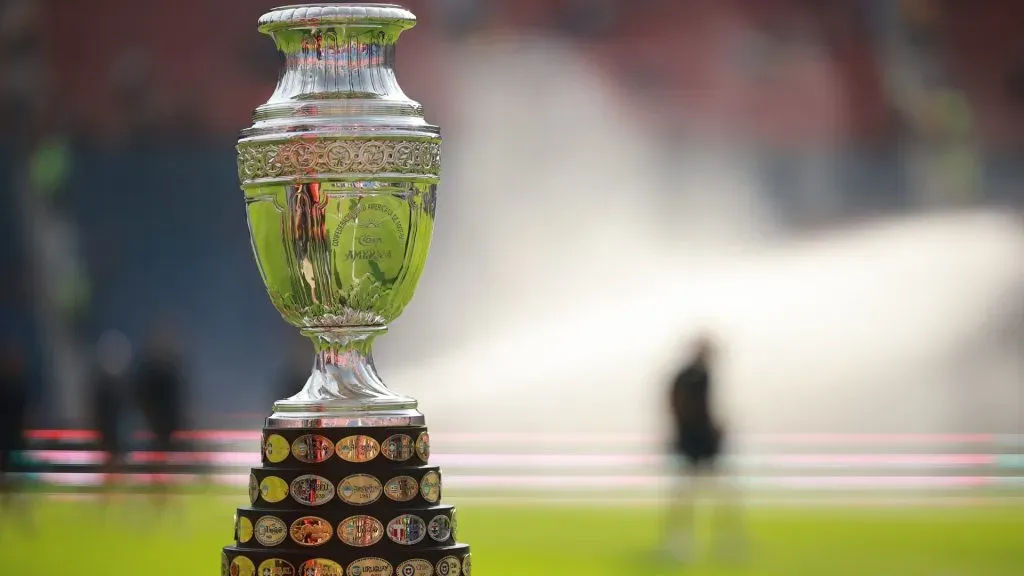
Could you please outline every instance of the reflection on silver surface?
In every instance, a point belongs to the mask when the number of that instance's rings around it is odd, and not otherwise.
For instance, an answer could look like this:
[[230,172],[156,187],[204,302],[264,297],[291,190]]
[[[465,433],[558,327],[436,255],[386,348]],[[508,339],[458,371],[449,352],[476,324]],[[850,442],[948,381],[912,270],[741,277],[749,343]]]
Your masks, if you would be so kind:
[[415,400],[392,393],[377,375],[371,352],[372,341],[409,303],[421,274],[431,240],[440,167],[439,129],[424,122],[421,106],[404,95],[394,74],[395,44],[400,33],[416,24],[414,15],[399,7],[387,5],[327,5],[278,8],[260,18],[259,30],[271,36],[286,60],[274,95],[254,112],[254,124],[242,132],[238,145],[238,173],[245,195],[252,247],[271,300],[282,316],[315,343],[314,369],[304,388],[292,397],[277,402],[267,427],[296,427],[423,424]]

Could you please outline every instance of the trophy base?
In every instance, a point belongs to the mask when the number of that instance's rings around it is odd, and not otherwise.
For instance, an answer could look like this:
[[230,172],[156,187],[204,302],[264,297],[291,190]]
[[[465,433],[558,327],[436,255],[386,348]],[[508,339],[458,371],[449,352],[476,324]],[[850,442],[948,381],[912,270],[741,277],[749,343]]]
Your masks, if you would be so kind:
[[457,542],[457,508],[442,501],[442,470],[430,461],[430,437],[425,425],[371,425],[375,418],[423,418],[414,408],[406,409],[308,413],[290,412],[270,417],[280,427],[263,429],[260,466],[252,468],[249,479],[249,506],[237,508],[234,525],[235,543],[222,549],[221,576],[472,576],[472,560],[469,545]]

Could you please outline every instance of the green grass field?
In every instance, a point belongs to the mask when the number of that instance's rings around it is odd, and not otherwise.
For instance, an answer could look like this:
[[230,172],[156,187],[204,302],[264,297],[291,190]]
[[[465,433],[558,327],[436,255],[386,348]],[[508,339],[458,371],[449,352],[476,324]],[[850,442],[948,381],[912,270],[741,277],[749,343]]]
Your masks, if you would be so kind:
[[[482,576],[657,574],[831,575],[968,576],[1018,576],[1024,573],[1024,508],[1019,504],[1001,508],[993,505],[969,508],[808,508],[756,507],[746,512],[754,544],[749,558],[741,564],[721,564],[705,553],[689,566],[666,565],[653,553],[661,522],[656,508],[612,508],[488,506],[467,502],[460,505],[460,539],[473,545],[475,573]],[[0,511],[0,575],[65,576],[216,576],[220,571],[219,547],[231,543],[233,507],[246,503],[244,492],[236,498],[198,495],[173,500],[163,511],[139,497],[121,498],[104,507],[93,501],[61,501],[31,497],[32,521],[10,508]]]

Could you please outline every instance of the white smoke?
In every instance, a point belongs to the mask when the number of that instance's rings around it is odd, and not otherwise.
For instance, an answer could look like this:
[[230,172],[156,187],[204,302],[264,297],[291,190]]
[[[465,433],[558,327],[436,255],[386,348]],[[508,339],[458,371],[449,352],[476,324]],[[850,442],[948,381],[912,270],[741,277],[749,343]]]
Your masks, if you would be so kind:
[[[852,431],[940,431],[958,425],[1010,428],[1021,425],[1021,352],[990,338],[1016,303],[1024,301],[1024,233],[1019,221],[996,213],[951,214],[881,222],[794,243],[768,242],[774,226],[748,162],[731,150],[695,146],[679,158],[668,184],[683,201],[666,206],[652,138],[628,116],[629,99],[614,92],[598,72],[562,45],[532,39],[461,47],[451,61],[460,113],[446,125],[445,168],[437,238],[419,292],[392,335],[382,339],[377,364],[392,389],[418,397],[434,431],[657,431],[663,422],[658,401],[693,332],[707,327],[722,339],[722,399],[727,417],[739,427],[757,430],[848,429]],[[965,402],[987,396],[984,415]],[[402,331],[431,337],[401,338]],[[974,409],[974,425],[961,419]]]

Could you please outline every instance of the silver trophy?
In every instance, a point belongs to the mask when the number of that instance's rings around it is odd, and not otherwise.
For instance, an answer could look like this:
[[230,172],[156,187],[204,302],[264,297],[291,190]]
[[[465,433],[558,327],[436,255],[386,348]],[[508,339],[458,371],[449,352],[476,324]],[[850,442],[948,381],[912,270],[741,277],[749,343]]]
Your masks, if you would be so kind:
[[325,4],[277,8],[261,17],[258,30],[271,36],[284,56],[284,67],[272,97],[256,109],[252,126],[242,132],[238,142],[238,172],[246,202],[249,230],[256,261],[272,302],[285,319],[313,341],[315,353],[313,370],[303,389],[290,398],[276,401],[267,428],[422,425],[424,420],[414,399],[392,392],[379,377],[372,358],[372,343],[410,302],[425,263],[433,232],[436,188],[439,178],[441,140],[438,127],[425,122],[421,105],[404,95],[393,68],[398,35],[415,25],[415,15],[399,6],[371,4]]
[[236,509],[234,545],[223,548],[221,567],[223,576],[404,574],[472,575],[470,546],[456,542],[457,510],[442,503],[441,467],[430,464],[430,437],[415,400],[391,392],[376,373],[371,352],[372,343],[409,303],[424,266],[432,235],[440,159],[440,131],[424,121],[421,106],[404,95],[394,75],[395,44],[400,33],[416,24],[413,14],[394,5],[328,4],[277,8],[261,17],[258,29],[272,37],[286,61],[273,96],[255,111],[253,125],[242,132],[238,145],[238,171],[246,202],[251,241],[259,269],[271,299],[284,318],[314,342],[315,356],[312,373],[300,393],[277,402],[263,429],[261,466],[252,468],[249,479],[250,507]]

